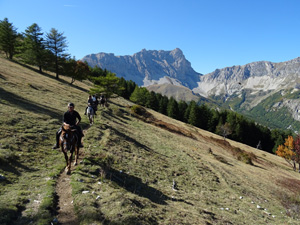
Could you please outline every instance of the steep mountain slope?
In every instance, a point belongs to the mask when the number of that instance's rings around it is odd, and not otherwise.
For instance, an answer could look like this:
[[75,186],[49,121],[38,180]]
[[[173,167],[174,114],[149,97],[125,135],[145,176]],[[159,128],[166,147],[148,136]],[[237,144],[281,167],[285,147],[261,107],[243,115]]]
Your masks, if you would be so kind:
[[[300,100],[299,95],[300,91],[299,87],[300,75],[300,57],[292,60],[280,63],[274,63],[265,61],[250,63],[243,66],[236,66],[218,69],[211,73],[205,75],[201,77],[197,88],[193,89],[194,92],[213,99],[218,100],[221,105],[225,106],[254,118],[260,117],[260,122],[267,124],[272,127],[286,128],[290,128],[296,131],[300,129],[299,117],[298,113]],[[282,119],[278,120],[281,116],[284,120],[284,123]]]
[[[281,158],[220,137],[216,135],[172,119],[151,110],[136,114],[132,110],[132,103],[121,98],[111,99],[109,108],[100,108],[94,125],[89,127],[84,116],[81,124],[86,130],[84,140],[84,147],[81,151],[80,165],[76,166],[69,179],[72,188],[73,204],[81,224],[299,224],[299,202],[298,198],[300,187],[299,175]],[[86,96],[89,84],[76,81],[75,86],[68,85],[68,78],[57,81],[54,74],[40,74],[31,69],[0,58],[0,128],[2,132],[0,139],[0,224],[57,224],[56,215],[57,196],[54,189],[59,175],[65,165],[62,152],[51,150],[54,139],[54,133],[61,123],[61,116],[66,109],[66,104],[72,100],[82,116],[86,103]]]
[[97,65],[101,68],[111,71],[120,77],[123,77],[127,80],[131,80],[142,86],[148,86],[152,84],[159,84],[168,83],[176,85],[182,85],[190,88],[191,89],[196,87],[199,80],[200,74],[193,70],[189,61],[187,61],[179,47],[171,51],[143,50],[131,56],[116,56],[113,54],[102,53],[86,55],[81,61],[86,61],[89,65],[93,67]]

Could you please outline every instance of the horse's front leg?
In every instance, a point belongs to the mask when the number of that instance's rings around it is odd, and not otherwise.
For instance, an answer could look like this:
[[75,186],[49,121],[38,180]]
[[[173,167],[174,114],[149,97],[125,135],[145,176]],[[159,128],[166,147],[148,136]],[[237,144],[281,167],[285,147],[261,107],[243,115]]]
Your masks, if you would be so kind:
[[75,148],[75,160],[74,165],[75,167],[78,163],[79,153],[79,148],[77,145]]
[[73,152],[71,152],[70,155],[67,168],[67,173],[68,175],[71,174],[71,164],[72,160]]
[[62,147],[61,151],[63,152],[66,162],[66,169],[68,165],[68,158],[67,154]]

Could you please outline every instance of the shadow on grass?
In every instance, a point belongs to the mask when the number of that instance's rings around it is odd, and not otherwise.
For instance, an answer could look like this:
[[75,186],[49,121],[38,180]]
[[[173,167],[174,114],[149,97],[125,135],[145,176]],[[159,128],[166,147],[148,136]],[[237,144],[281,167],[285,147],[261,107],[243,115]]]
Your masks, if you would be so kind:
[[141,179],[135,176],[120,172],[111,168],[109,173],[107,175],[107,179],[111,178],[112,181],[116,183],[121,187],[132,193],[136,194],[142,197],[146,198],[155,203],[163,205],[167,205],[167,200],[172,200],[172,199],[160,191],[150,186],[149,186],[145,183],[143,183]]
[[[133,175],[129,175],[129,174],[118,171],[111,168],[108,174],[107,173],[107,178],[110,179],[121,187],[134,194],[137,194],[138,196],[146,198],[153,202],[157,204],[163,205],[167,205],[167,200],[172,201],[183,202],[185,203],[193,206],[193,204],[186,201],[182,199],[171,198],[166,195],[157,189],[148,185],[149,184],[143,183],[141,179]],[[171,184],[170,187],[171,189]]]
[[130,137],[116,129],[112,127],[110,127],[108,128],[116,134],[116,135],[121,137],[125,140],[133,144],[139,148],[141,148],[149,152],[155,152],[152,149],[145,145]]
[[[38,170],[34,169],[28,167],[24,165],[18,161],[17,160],[19,159],[10,162],[3,160],[0,159],[0,169],[4,171],[12,173],[18,176],[20,176],[22,173],[17,169],[19,168],[25,170],[27,172],[33,172]],[[10,181],[6,180],[4,180],[5,182],[10,183]]]
[[7,225],[5,224],[9,225],[7,224],[12,224],[12,222],[16,220],[18,216],[17,211],[12,209],[9,209],[1,207],[0,210],[0,224]]
[[[46,77],[60,82],[71,86],[77,89],[85,92],[89,91],[84,88],[82,88],[76,85],[72,84],[71,83],[61,79],[58,79],[54,76],[44,72],[39,71],[39,70],[34,68],[30,66],[14,60],[11,60],[15,63],[26,68],[42,75]],[[59,75],[62,76],[64,75]]]
[[52,111],[49,107],[45,107],[43,106],[23,98],[13,93],[7,91],[0,87],[0,99],[6,100],[6,101],[11,103],[11,105],[15,104],[15,106],[24,110],[26,110],[41,114],[45,114],[50,116],[53,118],[58,119],[62,118],[62,117],[61,113],[58,113],[56,109],[52,109]]
[[6,76],[5,78],[1,73],[0,75],[0,79],[6,80]]

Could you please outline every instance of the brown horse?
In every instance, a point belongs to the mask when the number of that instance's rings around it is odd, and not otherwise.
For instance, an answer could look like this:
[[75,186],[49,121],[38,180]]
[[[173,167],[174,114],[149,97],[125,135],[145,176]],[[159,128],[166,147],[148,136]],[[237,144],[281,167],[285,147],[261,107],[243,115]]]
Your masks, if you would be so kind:
[[[62,130],[59,141],[59,145],[61,146],[61,149],[65,157],[66,162],[67,164],[66,169],[66,173],[69,174],[71,173],[71,165],[74,149],[75,151],[75,161],[74,165],[77,165],[78,156],[79,152],[79,148],[77,144],[78,140],[78,137],[76,133],[76,129],[73,129],[69,126],[71,125],[63,125],[61,130]],[[70,155],[68,158],[68,151],[70,151]]]

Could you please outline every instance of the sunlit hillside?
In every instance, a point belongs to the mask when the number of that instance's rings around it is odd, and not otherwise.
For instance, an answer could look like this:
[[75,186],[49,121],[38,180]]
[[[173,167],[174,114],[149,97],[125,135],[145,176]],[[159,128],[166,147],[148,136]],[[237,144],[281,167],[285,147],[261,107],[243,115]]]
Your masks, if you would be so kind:
[[88,82],[75,82],[72,86],[68,77],[57,81],[52,73],[38,74],[35,69],[0,58],[0,187],[0,224],[57,224],[61,222],[58,208],[59,200],[64,197],[64,190],[57,192],[56,185],[65,165],[63,154],[58,150],[52,150],[55,133],[61,124],[62,116],[67,109],[67,103],[71,101],[75,103],[75,108],[83,118],[81,125],[85,131],[84,146],[80,154],[80,164],[76,166],[67,180],[72,192],[72,203],[76,216],[69,219],[81,224],[237,224],[300,224],[299,206],[300,175],[282,158],[221,137],[167,117],[154,111],[137,107],[123,98],[112,98],[108,108],[100,108],[94,125],[88,126],[87,118],[83,115],[90,86]]

